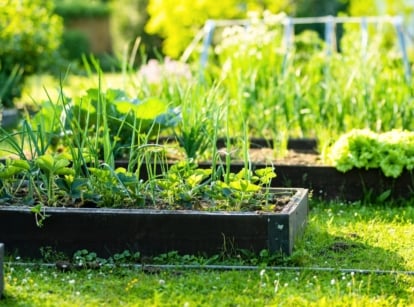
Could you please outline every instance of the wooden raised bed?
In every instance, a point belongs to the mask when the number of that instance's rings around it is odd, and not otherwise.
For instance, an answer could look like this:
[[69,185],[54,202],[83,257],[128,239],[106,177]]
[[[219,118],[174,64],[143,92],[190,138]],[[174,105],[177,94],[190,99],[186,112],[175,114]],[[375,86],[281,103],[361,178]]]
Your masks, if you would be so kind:
[[22,257],[39,257],[41,247],[49,246],[55,250],[70,254],[82,249],[93,251],[104,257],[127,250],[138,251],[143,255],[156,255],[171,251],[188,254],[203,254],[210,255],[219,253],[224,247],[250,250],[256,253],[266,248],[271,252],[280,252],[291,255],[296,240],[303,232],[307,221],[308,209],[308,191],[304,189],[272,189],[271,193],[280,193],[292,197],[281,212],[211,212],[187,210],[110,209],[68,208],[46,208],[44,213],[49,216],[40,229],[36,224],[34,215],[29,208],[5,206],[0,207],[0,241],[4,242],[9,252],[16,251]]

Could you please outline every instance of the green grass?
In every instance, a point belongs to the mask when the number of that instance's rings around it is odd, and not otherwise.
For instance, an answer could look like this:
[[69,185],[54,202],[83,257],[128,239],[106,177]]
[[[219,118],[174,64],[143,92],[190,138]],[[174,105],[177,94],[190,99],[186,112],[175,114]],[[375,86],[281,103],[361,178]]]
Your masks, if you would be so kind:
[[15,268],[11,273],[9,268],[6,277],[7,284],[6,299],[1,303],[5,306],[171,306],[260,306],[270,305],[295,306],[314,304],[316,306],[339,305],[375,305],[379,304],[392,306],[408,304],[413,295],[409,293],[409,286],[413,284],[413,279],[404,276],[362,275],[354,274],[301,272],[255,271],[228,271],[224,272],[210,271],[184,271],[164,272],[154,275],[148,275],[139,271],[122,269],[63,273],[50,269]]
[[[259,267],[251,270],[237,270],[187,269],[178,267],[159,271],[153,275],[138,267],[106,267],[96,270],[85,269],[62,272],[53,267],[17,265],[14,261],[5,265],[5,299],[0,301],[0,306],[413,306],[414,296],[414,275],[406,272],[414,272],[414,208],[412,204],[398,205],[394,204],[370,205],[335,203],[313,203],[306,232],[292,256],[283,258],[271,264],[290,268]],[[393,271],[381,274],[373,272],[361,273],[359,269]],[[326,272],[324,268],[332,269]]]
[[328,205],[317,205],[312,209],[308,226],[305,235],[293,257],[297,257],[298,265],[314,266],[343,267],[363,269],[404,270],[414,271],[414,246],[413,242],[414,234],[414,206],[388,204],[369,206],[354,204],[335,203]]

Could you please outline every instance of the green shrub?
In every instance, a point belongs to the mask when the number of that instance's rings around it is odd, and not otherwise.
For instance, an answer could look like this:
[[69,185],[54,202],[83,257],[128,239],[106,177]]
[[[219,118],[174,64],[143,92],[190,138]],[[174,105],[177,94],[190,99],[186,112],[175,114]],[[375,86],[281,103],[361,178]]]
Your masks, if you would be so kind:
[[[155,33],[166,39],[162,50],[171,57],[178,57],[188,45],[196,34],[208,19],[236,19],[245,18],[248,11],[262,11],[267,10],[274,13],[284,12],[292,16],[302,17],[311,16],[336,15],[340,11],[346,9],[349,0],[298,0],[290,1],[286,0],[278,1],[265,0],[261,1],[243,0],[223,0],[219,2],[215,2],[207,0],[198,1],[184,0],[149,0],[148,11],[150,15],[150,19],[146,28],[149,33]],[[305,29],[312,29],[322,33],[324,25],[320,24],[311,25],[307,24],[305,25],[298,25],[294,28],[300,32]]]
[[289,1],[278,1],[264,0],[259,2],[250,0],[223,0],[218,2],[206,0],[195,1],[187,0],[149,0],[147,9],[150,16],[146,29],[149,33],[161,35],[165,40],[163,47],[164,53],[176,59],[182,53],[192,40],[196,34],[208,19],[230,19],[245,18],[248,11],[253,10],[263,11],[265,8],[275,13],[288,8]]
[[100,17],[109,16],[110,12],[110,8],[108,4],[101,1],[68,0],[67,0],[55,0],[55,13],[65,18],[91,17]]
[[77,60],[81,59],[82,55],[88,55],[90,52],[90,43],[88,38],[84,32],[77,30],[65,30],[62,37],[62,46],[61,44],[62,52],[61,50],[63,56],[70,60]]
[[394,15],[402,15],[408,17],[413,14],[414,9],[414,4],[410,1],[401,1],[389,0],[381,1],[371,0],[365,1],[353,0],[349,0],[349,13],[354,16],[363,16],[382,15],[386,14],[391,16]]
[[[53,15],[53,0],[7,0],[0,3],[0,70],[3,78],[7,78],[13,71],[17,65],[24,69],[24,76],[39,72],[49,67],[58,59],[58,49],[61,42],[61,37],[63,29],[63,25],[60,17]],[[13,98],[20,95],[21,91],[21,85],[24,78],[15,80],[9,87],[9,89],[3,96],[3,105],[7,107],[13,107]]]

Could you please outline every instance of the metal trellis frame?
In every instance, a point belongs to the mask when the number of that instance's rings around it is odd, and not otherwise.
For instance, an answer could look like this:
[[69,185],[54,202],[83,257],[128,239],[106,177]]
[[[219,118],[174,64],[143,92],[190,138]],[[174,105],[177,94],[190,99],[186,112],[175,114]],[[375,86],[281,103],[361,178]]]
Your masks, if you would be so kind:
[[[408,56],[406,40],[404,35],[403,16],[373,16],[351,17],[340,16],[336,17],[329,15],[330,16],[294,18],[286,16],[285,18],[281,19],[281,23],[284,27],[284,41],[285,47],[288,52],[293,42],[294,32],[294,26],[298,24],[311,24],[320,23],[325,24],[325,30],[324,37],[327,47],[327,56],[331,55],[336,48],[336,34],[335,30],[337,24],[350,23],[360,24],[361,34],[362,56],[365,56],[366,51],[368,44],[368,24],[373,24],[388,23],[393,25],[396,31],[397,38],[403,61],[405,77],[408,83],[411,79],[411,71]],[[204,26],[196,36],[183,55],[182,60],[186,61],[197,45],[202,39],[202,48],[200,60],[200,66],[203,72],[208,62],[208,55],[209,49],[212,43],[214,32],[217,28],[221,27],[236,26],[245,26],[249,25],[249,20],[245,19],[237,20],[207,20]]]

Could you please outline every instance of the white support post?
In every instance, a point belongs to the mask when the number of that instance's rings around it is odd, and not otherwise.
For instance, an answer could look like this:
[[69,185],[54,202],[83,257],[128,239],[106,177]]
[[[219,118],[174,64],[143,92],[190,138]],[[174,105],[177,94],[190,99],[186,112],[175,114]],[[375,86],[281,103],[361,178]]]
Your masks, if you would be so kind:
[[336,25],[335,18],[332,16],[327,16],[327,18],[325,24],[325,40],[327,48],[326,52],[329,57],[333,52],[337,51],[336,50],[336,35],[335,31]]
[[200,71],[204,71],[205,68],[207,64],[208,58],[208,53],[212,42],[214,31],[216,27],[215,21],[211,20],[209,20],[205,23],[204,30],[204,35],[202,53],[200,59]]
[[361,20],[360,27],[361,25],[361,55],[364,60],[365,60],[367,52],[368,40],[368,25],[366,17],[362,17]]
[[294,42],[294,25],[292,19],[293,18],[288,17],[284,23],[284,29],[283,48],[284,52],[285,52],[283,61],[282,72],[283,74],[286,70],[287,62],[288,62],[289,54]]
[[402,26],[403,25],[403,21],[402,17],[400,17],[394,20],[394,24],[397,34],[398,40],[400,47],[403,59],[404,68],[406,81],[409,82],[411,81],[411,70],[407,52],[405,38]]
[[[361,27],[361,36],[362,56],[365,57],[368,46],[368,24],[375,24],[392,23],[396,29],[398,40],[400,47],[405,71],[405,75],[407,82],[411,80],[411,72],[407,52],[406,44],[401,16],[379,16],[351,17],[341,16],[337,17],[331,16],[322,16],[318,17],[312,17],[296,18],[286,17],[286,19],[281,21],[284,25],[284,36],[283,47],[287,55],[290,48],[293,45],[294,25],[299,24],[325,23],[325,29],[326,54],[329,56],[337,50],[336,24],[343,23],[359,23]],[[200,78],[203,82],[203,73],[208,61],[208,53],[213,39],[213,35],[216,27],[223,27],[239,25],[245,26],[249,24],[248,20],[208,20],[204,26],[203,33],[203,43],[200,61]],[[285,61],[287,60],[285,56]]]

